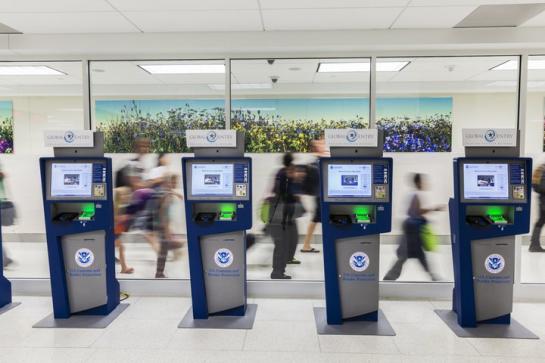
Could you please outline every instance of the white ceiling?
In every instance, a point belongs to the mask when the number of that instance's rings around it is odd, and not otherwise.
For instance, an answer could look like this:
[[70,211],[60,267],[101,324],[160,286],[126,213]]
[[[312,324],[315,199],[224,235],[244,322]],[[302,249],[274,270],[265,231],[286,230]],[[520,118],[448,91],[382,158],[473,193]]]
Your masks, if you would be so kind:
[[[372,29],[407,28],[450,28],[469,14],[480,5],[493,4],[545,3],[545,0],[153,0],[0,0],[0,22],[24,33],[107,33],[149,32],[248,31]],[[545,13],[527,21],[523,26],[545,26]]]
[[[379,93],[422,94],[448,94],[466,92],[476,92],[487,93],[516,91],[517,71],[494,71],[490,69],[515,57],[488,57],[395,58],[378,61],[406,61],[411,62],[399,72],[377,72],[377,89]],[[270,84],[271,88],[246,90],[232,89],[234,97],[354,96],[367,96],[369,88],[369,72],[347,73],[317,73],[318,63],[323,62],[367,62],[367,59],[278,59],[271,65],[265,60],[232,60],[232,84]],[[164,98],[191,97],[222,98],[224,93],[221,87],[225,80],[225,74],[152,75],[137,65],[158,63],[149,61],[102,61],[91,63],[91,75],[92,95],[96,97],[118,98]],[[5,97],[40,95],[81,95],[82,69],[80,62],[49,62],[32,64],[44,64],[63,72],[67,76],[0,76],[0,96]],[[529,74],[529,92],[545,91],[545,70],[531,70]],[[278,77],[278,82],[272,85],[271,76]],[[220,64],[224,61],[207,61],[213,64]],[[11,62],[0,65],[15,65],[20,63]],[[213,89],[210,85],[220,85],[220,89]],[[199,61],[183,63],[205,63]]]

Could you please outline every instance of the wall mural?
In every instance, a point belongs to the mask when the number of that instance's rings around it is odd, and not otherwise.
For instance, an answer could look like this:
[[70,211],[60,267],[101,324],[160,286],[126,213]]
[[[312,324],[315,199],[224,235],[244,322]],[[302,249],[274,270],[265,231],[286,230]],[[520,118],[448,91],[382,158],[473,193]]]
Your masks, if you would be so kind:
[[[309,152],[311,140],[319,138],[325,128],[365,128],[369,126],[368,114],[369,104],[366,98],[339,98],[311,99],[298,98],[294,99],[232,99],[232,128],[246,131],[246,152]],[[134,139],[140,134],[151,138],[153,152],[189,152],[185,142],[185,129],[220,129],[225,127],[223,99],[213,100],[97,100],[95,106],[95,129],[105,132],[105,147],[107,152],[114,153],[131,152]],[[452,122],[452,97],[435,98],[377,98],[377,126],[385,131],[385,152],[451,152]]]
[[13,107],[11,101],[0,100],[0,153],[14,153],[13,132]]

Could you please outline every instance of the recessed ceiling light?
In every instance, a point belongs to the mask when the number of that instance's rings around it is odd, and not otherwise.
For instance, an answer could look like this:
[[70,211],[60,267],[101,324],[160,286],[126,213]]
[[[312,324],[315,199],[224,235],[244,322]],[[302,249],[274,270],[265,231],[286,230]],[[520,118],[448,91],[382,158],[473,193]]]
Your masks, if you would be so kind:
[[[339,63],[319,63],[317,72],[323,73],[328,72],[332,73],[353,72],[370,72],[370,62],[341,62]],[[407,66],[410,62],[406,61],[394,61],[390,62],[377,62],[376,68],[378,72],[398,72]]]
[[[491,70],[517,70],[518,68],[518,61],[514,60],[511,60],[504,62],[490,69]],[[545,70],[545,60],[528,60],[528,69],[531,70]]]
[[151,74],[216,74],[225,72],[225,66],[222,64],[149,64],[145,65],[137,65],[146,71]]
[[[244,84],[233,83],[235,84],[231,84],[231,89],[239,90],[246,89],[272,89],[272,84],[268,83]],[[208,87],[213,90],[224,90],[225,88],[225,84],[209,84]]]
[[63,75],[67,74],[47,66],[39,65],[34,65],[32,66],[0,66],[0,76],[24,76],[26,75],[31,76],[52,75],[56,76]]
[[289,68],[288,69],[288,70],[293,71],[299,71],[302,69],[299,67],[291,67]]

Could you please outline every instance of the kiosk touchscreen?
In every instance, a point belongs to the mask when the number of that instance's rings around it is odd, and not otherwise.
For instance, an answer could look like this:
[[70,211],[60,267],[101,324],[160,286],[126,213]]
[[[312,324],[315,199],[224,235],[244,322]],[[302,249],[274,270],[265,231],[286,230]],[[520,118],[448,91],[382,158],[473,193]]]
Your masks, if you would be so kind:
[[[36,327],[52,327],[62,325],[83,327],[105,327],[92,319],[106,321],[101,316],[110,314],[119,304],[119,285],[115,276],[115,260],[114,251],[115,239],[113,230],[112,164],[110,159],[91,153],[91,156],[61,156],[40,158],[40,166],[42,181],[42,188],[53,305],[53,318],[69,320],[72,322],[56,323],[47,318],[36,325]],[[85,150],[81,150],[77,155],[85,155]]]
[[[228,328],[251,328],[256,306],[247,304],[246,283],[246,230],[252,227],[251,184],[251,159],[243,156],[244,134],[236,134],[236,148],[216,148],[212,145],[208,148],[218,150],[218,154],[223,156],[208,156],[207,147],[194,147],[195,157],[183,157],[182,162],[185,202],[192,298],[192,308],[181,323],[179,327],[209,327],[218,325]],[[248,317],[240,320],[235,324],[224,316],[237,317]]]
[[[377,141],[373,147],[331,147],[331,158],[321,158],[319,163],[321,190],[321,217],[323,236],[324,264],[326,299],[326,309],[314,309],[319,334],[356,334],[395,335],[386,319],[379,309],[379,262],[380,234],[391,231],[392,159],[382,157],[382,143]],[[372,134],[378,141],[379,133],[371,129]],[[332,130],[337,133],[348,132],[344,130]],[[331,146],[328,137],[326,132],[326,142]]]
[[[456,326],[464,328],[473,328],[476,335],[480,331],[494,331],[489,324],[510,324],[513,305],[513,291],[515,264],[515,235],[528,233],[530,221],[531,181],[532,160],[528,158],[520,158],[518,147],[496,147],[491,146],[486,148],[466,147],[466,157],[454,159],[454,197],[449,202],[449,208],[455,283],[453,294],[453,311],[436,311],[460,337],[468,330],[456,330]],[[490,334],[491,337],[517,337],[517,330],[514,335],[506,336]],[[518,327],[525,329],[518,324],[514,324]]]

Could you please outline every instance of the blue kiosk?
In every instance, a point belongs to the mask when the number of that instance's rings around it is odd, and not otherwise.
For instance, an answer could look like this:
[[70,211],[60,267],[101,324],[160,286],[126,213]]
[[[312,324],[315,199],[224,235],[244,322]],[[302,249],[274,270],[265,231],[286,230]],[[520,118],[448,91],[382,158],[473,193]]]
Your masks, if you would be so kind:
[[321,220],[322,225],[325,284],[326,308],[315,308],[314,311],[318,334],[379,335],[391,336],[396,334],[379,308],[379,274],[380,234],[391,231],[392,197],[392,177],[393,167],[392,158],[383,158],[383,133],[375,129],[356,130],[352,129],[325,130],[325,140],[331,151],[331,157],[320,159]]
[[41,328],[105,328],[129,305],[120,303],[120,287],[115,275],[115,240],[113,226],[112,161],[103,156],[103,134],[89,131],[65,131],[61,132],[46,132],[46,145],[54,145],[54,157],[40,157],[41,178],[53,307],[53,313],[33,326]]
[[252,216],[251,159],[244,156],[244,133],[227,130],[187,130],[186,135],[187,144],[194,150],[194,157],[182,157],[183,183],[191,284],[192,307],[187,313],[179,325],[180,328],[195,328],[252,329],[257,305],[247,304],[246,269],[246,231],[252,227]]
[[515,269],[515,236],[529,232],[530,218],[532,159],[520,157],[518,130],[510,129],[463,129],[463,136],[466,156],[454,159],[454,197],[449,200],[451,239],[454,273],[453,305],[451,310],[436,310],[438,314],[459,337],[527,338],[538,338],[512,318],[514,273]]

